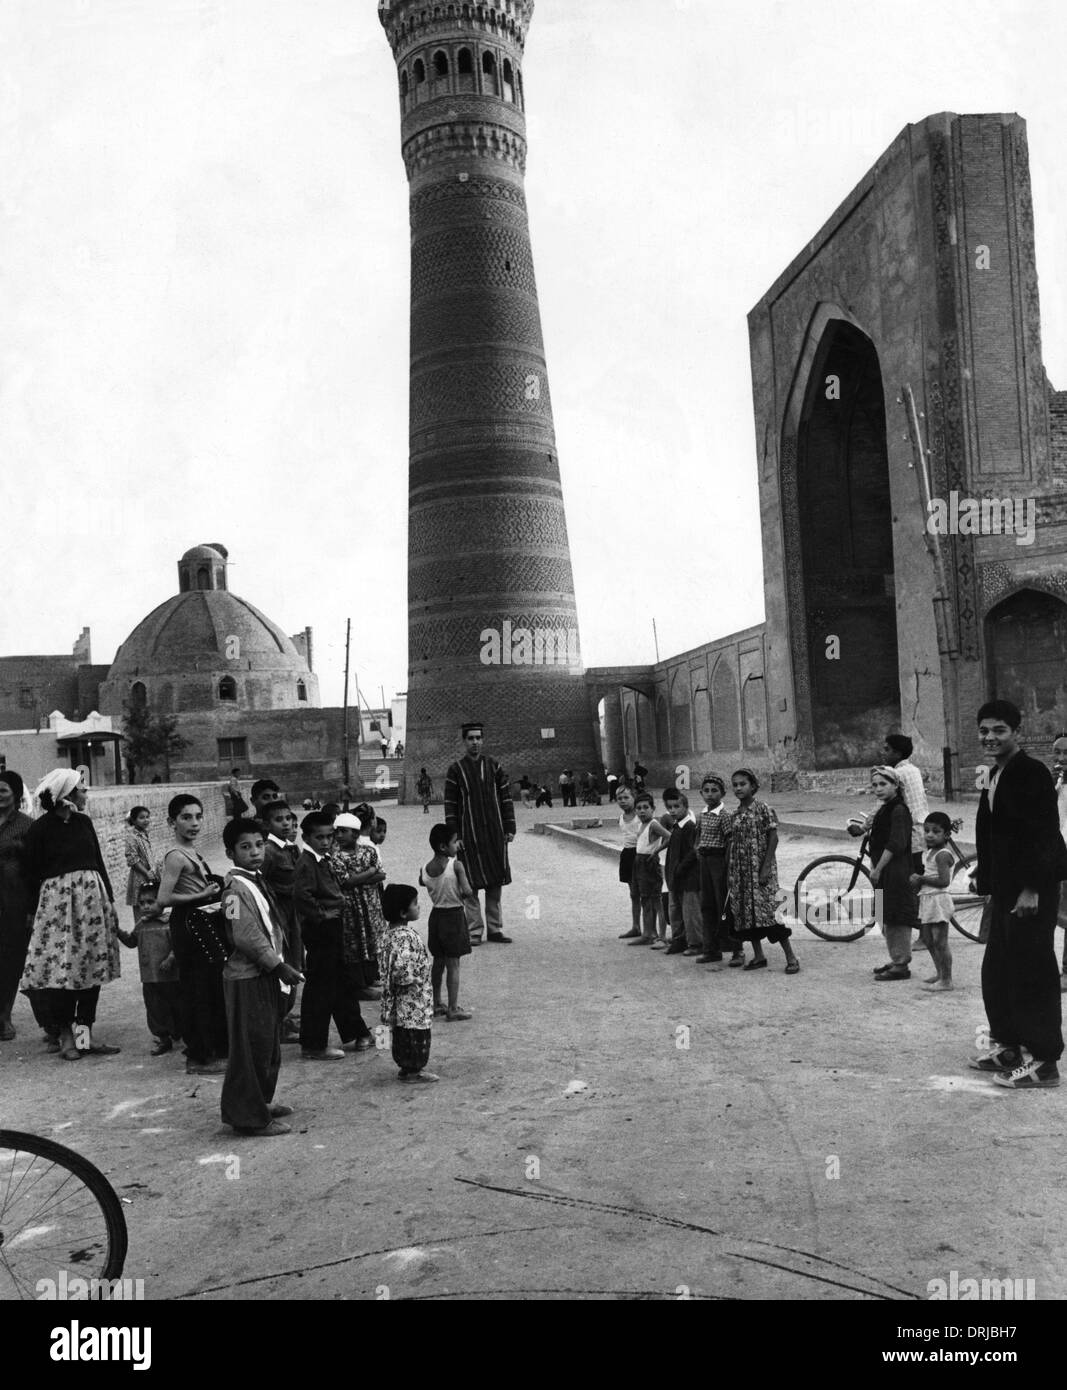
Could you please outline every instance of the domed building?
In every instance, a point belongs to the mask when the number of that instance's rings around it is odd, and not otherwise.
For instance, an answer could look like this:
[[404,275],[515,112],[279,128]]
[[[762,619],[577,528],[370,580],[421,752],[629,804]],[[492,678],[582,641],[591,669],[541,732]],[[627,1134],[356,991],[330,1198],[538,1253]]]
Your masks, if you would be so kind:
[[321,709],[318,679],[312,668],[312,629],[291,637],[253,605],[228,590],[228,549],[218,542],[191,547],[178,562],[178,591],[146,616],[121,645],[100,691],[100,709],[120,723],[126,703],[145,705],[152,713],[173,715],[187,747],[169,764],[170,781],[194,781],[228,774],[234,765],[255,776],[273,776],[286,788],[305,790],[339,780],[342,763],[342,711]]
[[300,652],[292,639],[249,602],[229,592],[227,547],[217,543],[198,545],[187,551],[178,562],[179,591],[144,618],[120,647],[101,692],[102,708],[119,715],[126,699],[147,704],[156,713],[179,713],[222,709],[257,710],[293,709],[320,706],[318,681],[309,664],[310,630],[299,639],[306,650]]

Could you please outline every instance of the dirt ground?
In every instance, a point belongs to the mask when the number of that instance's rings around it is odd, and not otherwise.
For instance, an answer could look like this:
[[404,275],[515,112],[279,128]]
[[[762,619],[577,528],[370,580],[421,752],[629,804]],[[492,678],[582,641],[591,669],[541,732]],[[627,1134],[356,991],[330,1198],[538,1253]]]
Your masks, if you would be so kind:
[[[801,974],[786,978],[777,947],[765,972],[717,972],[616,940],[627,924],[627,900],[609,861],[547,837],[519,833],[504,905],[512,946],[481,946],[463,964],[462,997],[475,1019],[435,1027],[431,1064],[442,1083],[414,1090],[399,1085],[388,1052],[329,1065],[304,1062],[287,1046],[277,1098],[295,1107],[293,1134],[272,1140],[241,1139],[219,1123],[219,1080],[185,1076],[181,1057],[150,1058],[133,952],[124,953],[124,979],[103,991],[99,1036],[122,1045],[121,1056],[66,1063],[44,1052],[24,999],[15,1009],[19,1038],[0,1050],[0,1123],[53,1136],[91,1157],[126,1200],[130,1245],[125,1275],[144,1280],[147,1298],[367,1299],[628,1298],[926,1299],[931,1279],[1033,1278],[1040,1300],[1067,1296],[1063,1092],[1005,1093],[964,1065],[984,1018],[978,984],[981,947],[955,937],[957,992],[933,997],[919,988],[929,957],[917,955],[911,982],[877,985],[870,970],[885,957],[879,936],[842,946],[796,932]],[[386,863],[392,880],[415,882],[430,820],[417,808],[390,808]],[[842,845],[787,834],[778,857],[782,884],[790,885],[807,859]],[[213,868],[224,864],[218,845],[206,846]]]

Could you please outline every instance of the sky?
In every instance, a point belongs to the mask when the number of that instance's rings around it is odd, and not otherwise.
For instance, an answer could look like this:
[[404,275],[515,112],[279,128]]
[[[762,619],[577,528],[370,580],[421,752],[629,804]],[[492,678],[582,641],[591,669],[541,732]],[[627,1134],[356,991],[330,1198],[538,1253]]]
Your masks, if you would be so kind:
[[[177,591],[176,559],[194,543],[220,541],[230,550],[230,587],[292,633],[312,625],[323,703],[341,703],[346,618],[352,617],[353,667],[370,702],[406,688],[408,230],[395,66],[372,0],[0,0],[0,505],[10,572],[0,611],[0,654],[65,653],[88,624],[96,662],[107,662],[143,615]],[[1055,387],[1067,388],[1067,82],[1067,7],[1059,0],[840,0],[538,0],[523,62],[529,144],[527,194],[585,663],[604,666],[653,660],[653,617],[663,657],[763,620],[763,588],[746,314],[905,125],[939,111],[1016,111],[1028,120],[1046,368]]]

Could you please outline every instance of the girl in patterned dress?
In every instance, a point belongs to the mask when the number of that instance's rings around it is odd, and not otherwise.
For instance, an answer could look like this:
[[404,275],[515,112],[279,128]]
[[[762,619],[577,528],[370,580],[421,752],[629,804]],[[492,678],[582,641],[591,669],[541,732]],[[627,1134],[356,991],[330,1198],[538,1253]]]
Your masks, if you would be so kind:
[[137,908],[139,889],[147,883],[157,883],[159,876],[154,865],[150,838],[148,832],[150,813],[148,808],[136,805],[129,813],[124,840],[125,861],[129,869],[125,898],[126,904],[132,908]]
[[373,984],[378,975],[378,935],[385,921],[381,913],[379,887],[385,876],[370,852],[375,849],[359,843],[361,821],[353,814],[343,812],[334,819],[334,842],[327,856],[344,896],[342,916],[343,957],[346,967],[351,967],[355,987],[360,999],[380,999],[380,989]]
[[766,803],[756,798],[759,783],[754,771],[744,768],[732,774],[732,788],[739,804],[729,819],[728,888],[734,920],[734,935],[753,944],[753,959],[744,965],[746,972],[767,967],[762,945],[763,938],[782,945],[786,960],[785,974],[797,974],[800,967],[790,943],[791,930],[777,920],[778,882],[775,857],[778,840],[776,815]]
[[381,972],[383,989],[381,1007],[382,1023],[391,1030],[392,1056],[399,1069],[399,1080],[408,1083],[437,1082],[439,1076],[425,1069],[429,1059],[433,1010],[430,956],[414,924],[421,912],[417,889],[409,885],[392,884],[387,887],[384,894],[387,923],[382,940]]
[[118,926],[111,887],[93,823],[83,811],[88,797],[76,771],[58,768],[43,779],[36,792],[44,813],[29,829],[24,843],[27,872],[37,903],[21,988],[45,991],[49,1016],[57,1028],[60,1052],[65,1061],[79,1060],[83,1054],[113,1054],[121,1049],[92,1041],[92,1030],[101,986],[120,977]]

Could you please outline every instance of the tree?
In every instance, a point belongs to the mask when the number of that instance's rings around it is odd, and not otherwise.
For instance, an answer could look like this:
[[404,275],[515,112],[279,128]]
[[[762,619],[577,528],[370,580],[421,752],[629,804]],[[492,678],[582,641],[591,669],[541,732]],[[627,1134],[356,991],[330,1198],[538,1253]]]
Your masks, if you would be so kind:
[[144,703],[125,701],[124,706],[123,730],[124,740],[124,752],[131,783],[135,780],[137,769],[154,766],[162,760],[165,780],[170,781],[170,759],[177,756],[188,746],[188,742],[177,731],[177,721],[174,716],[161,714],[153,715]]

